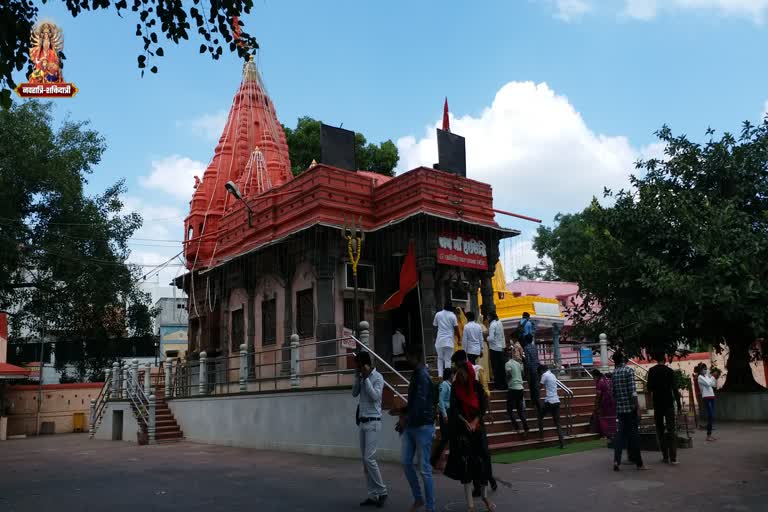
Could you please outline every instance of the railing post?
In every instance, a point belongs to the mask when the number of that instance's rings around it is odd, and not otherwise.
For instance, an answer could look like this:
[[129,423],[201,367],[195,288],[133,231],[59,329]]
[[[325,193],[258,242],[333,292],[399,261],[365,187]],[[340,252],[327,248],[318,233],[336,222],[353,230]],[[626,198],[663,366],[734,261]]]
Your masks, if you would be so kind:
[[121,387],[121,398],[126,399],[128,398],[128,380],[130,377],[130,362],[124,361],[122,366]]
[[299,373],[299,338],[298,334],[292,334],[290,338],[291,360],[291,369],[290,380],[292,388],[297,388],[300,386]]
[[200,363],[199,370],[199,385],[198,390],[200,395],[205,395],[207,392],[207,354],[205,351],[201,351],[199,359]]
[[111,371],[111,367],[107,367],[104,371],[104,380],[106,389],[104,393],[104,400],[109,400],[112,395],[112,387],[113,385],[110,379]]
[[601,366],[600,368],[601,372],[605,373],[609,371],[608,353],[607,344],[608,346],[607,336],[604,332],[599,335],[599,342],[600,352]]
[[152,394],[151,385],[151,372],[152,364],[147,362],[145,366],[144,383],[144,390],[146,395],[148,396]]
[[240,391],[243,392],[247,390],[247,386],[246,384],[248,372],[248,359],[247,344],[241,344],[240,347],[240,378],[239,376]]
[[560,349],[560,328],[559,324],[554,323],[552,327],[553,347],[555,367],[558,369],[562,368],[561,354]]
[[120,371],[119,362],[115,361],[112,367],[112,398],[117,400],[120,396],[119,394],[120,388],[119,389],[120,382]]
[[166,399],[170,398],[171,392],[172,365],[172,358],[166,358],[164,372],[164,395]]
[[369,323],[366,321],[361,321],[359,324],[359,328],[360,342],[367,348],[369,348]]
[[93,438],[95,434],[95,414],[96,400],[91,398],[90,403],[90,412],[89,437]]
[[131,373],[133,388],[138,391],[139,383],[139,363],[138,359],[133,359],[131,367]]
[[155,441],[156,427],[156,398],[154,394],[151,394],[148,398],[148,425],[147,423],[148,443],[153,445]]

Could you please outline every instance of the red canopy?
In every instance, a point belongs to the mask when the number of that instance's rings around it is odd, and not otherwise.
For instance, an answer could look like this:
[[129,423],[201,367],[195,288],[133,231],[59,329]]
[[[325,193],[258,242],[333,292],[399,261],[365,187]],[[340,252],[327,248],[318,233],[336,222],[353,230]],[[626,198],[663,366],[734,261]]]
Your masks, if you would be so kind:
[[0,363],[0,379],[7,379],[28,378],[30,374],[30,370],[6,363]]
[[416,265],[414,246],[412,240],[409,245],[409,249],[402,266],[400,273],[400,288],[381,305],[378,311],[386,311],[400,307],[407,293],[417,286],[418,282],[418,275]]

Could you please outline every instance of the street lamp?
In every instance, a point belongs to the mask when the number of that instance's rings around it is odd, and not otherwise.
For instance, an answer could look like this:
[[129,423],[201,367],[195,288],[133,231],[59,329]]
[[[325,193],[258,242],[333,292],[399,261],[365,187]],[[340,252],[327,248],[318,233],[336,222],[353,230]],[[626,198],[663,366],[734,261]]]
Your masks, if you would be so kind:
[[225,188],[229,194],[230,194],[237,200],[243,203],[247,209],[248,215],[248,223],[250,229],[252,226],[252,211],[250,207],[247,203],[243,198],[241,193],[236,185],[233,181],[229,181],[225,184]]

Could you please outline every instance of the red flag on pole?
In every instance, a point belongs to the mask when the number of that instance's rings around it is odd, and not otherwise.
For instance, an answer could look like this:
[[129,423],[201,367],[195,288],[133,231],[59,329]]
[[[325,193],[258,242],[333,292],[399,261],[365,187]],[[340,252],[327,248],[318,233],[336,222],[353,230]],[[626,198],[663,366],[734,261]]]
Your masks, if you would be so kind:
[[449,109],[447,100],[447,96],[445,99],[444,106],[442,126],[442,130],[448,132],[450,132],[449,114]]
[[399,289],[380,306],[379,311],[386,311],[398,308],[402,303],[405,297],[411,290],[417,286],[418,282],[418,275],[416,267],[415,251],[413,241],[410,241],[408,252],[405,258],[400,272]]

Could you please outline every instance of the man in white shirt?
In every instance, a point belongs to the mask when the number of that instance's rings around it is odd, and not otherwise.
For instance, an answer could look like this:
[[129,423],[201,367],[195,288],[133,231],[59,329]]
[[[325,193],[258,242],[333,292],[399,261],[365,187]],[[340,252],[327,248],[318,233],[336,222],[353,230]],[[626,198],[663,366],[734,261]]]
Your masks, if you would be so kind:
[[539,365],[538,370],[541,383],[545,389],[545,397],[544,404],[539,413],[538,419],[539,435],[542,441],[544,437],[543,430],[543,422],[544,416],[551,412],[558,436],[560,448],[564,448],[564,443],[562,431],[560,423],[560,403],[558,395],[558,391],[557,378],[546,365]]
[[462,344],[463,348],[467,353],[468,359],[474,366],[482,351],[483,335],[482,327],[475,320],[475,313],[470,311],[465,314],[468,322],[463,329]]
[[494,389],[503,391],[507,389],[506,383],[505,366],[505,341],[503,327],[496,313],[491,313],[490,316],[491,321],[489,326],[487,339],[489,347],[489,354],[493,379]]
[[458,321],[456,315],[450,302],[446,302],[443,310],[438,312],[434,317],[433,326],[436,328],[435,333],[435,345],[437,357],[438,374],[442,376],[445,368],[451,368],[451,358],[453,354],[454,344],[454,337],[459,338]]
[[405,355],[406,341],[401,329],[398,327],[392,337],[392,347],[393,361],[397,366],[405,360]]

